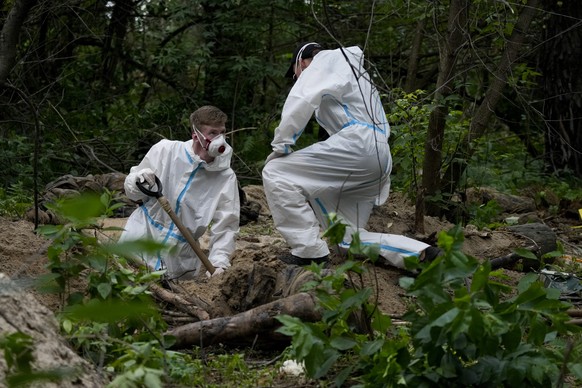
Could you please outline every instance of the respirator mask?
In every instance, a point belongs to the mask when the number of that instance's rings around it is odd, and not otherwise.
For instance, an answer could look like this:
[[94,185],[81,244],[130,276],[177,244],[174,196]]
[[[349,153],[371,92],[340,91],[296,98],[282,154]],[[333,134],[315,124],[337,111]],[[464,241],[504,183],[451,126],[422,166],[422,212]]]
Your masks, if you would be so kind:
[[[208,152],[209,156],[214,157],[220,156],[222,154],[226,151],[226,146],[227,144],[224,135],[220,135],[212,139],[206,138],[194,125],[193,127],[194,131],[196,132],[198,141],[203,148]],[[205,139],[204,140],[206,144],[202,143],[201,139]]]

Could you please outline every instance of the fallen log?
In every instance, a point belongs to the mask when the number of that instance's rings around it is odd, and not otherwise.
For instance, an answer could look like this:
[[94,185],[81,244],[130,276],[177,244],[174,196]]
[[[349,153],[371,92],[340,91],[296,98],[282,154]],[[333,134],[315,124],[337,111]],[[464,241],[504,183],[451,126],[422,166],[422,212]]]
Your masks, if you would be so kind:
[[175,337],[175,342],[171,348],[178,349],[193,346],[207,346],[222,343],[227,343],[231,345],[238,342],[241,344],[254,342],[259,345],[264,342],[272,345],[276,343],[288,342],[290,338],[274,331],[281,325],[275,317],[282,314],[290,315],[298,318],[305,322],[314,322],[322,318],[317,308],[315,297],[311,294],[302,292],[254,308],[236,315],[228,317],[222,317],[193,323],[174,328],[165,334]]

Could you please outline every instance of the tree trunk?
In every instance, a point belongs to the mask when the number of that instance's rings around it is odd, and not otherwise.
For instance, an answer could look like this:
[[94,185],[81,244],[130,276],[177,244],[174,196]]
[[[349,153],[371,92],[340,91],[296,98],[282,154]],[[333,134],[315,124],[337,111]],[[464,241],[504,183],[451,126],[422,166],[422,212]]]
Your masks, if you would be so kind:
[[106,89],[113,81],[118,62],[123,55],[123,47],[128,25],[131,19],[131,15],[134,14],[135,3],[131,0],[117,0],[115,2],[102,52],[103,63],[102,66],[102,76]]
[[9,13],[0,32],[0,84],[5,82],[16,60],[17,51],[17,47],[20,31],[31,8],[36,4],[36,0],[17,0]]
[[426,22],[426,18],[422,18],[417,24],[409,58],[408,64],[407,75],[404,88],[405,92],[410,93],[416,91],[416,81],[418,69],[418,65],[420,56],[420,51],[422,43],[424,36],[424,30]]
[[492,82],[489,87],[482,102],[478,108],[471,122],[469,133],[459,143],[460,147],[453,157],[449,167],[443,176],[443,181],[441,185],[442,193],[453,194],[459,183],[466,169],[468,161],[474,151],[473,144],[485,133],[489,119],[493,113],[498,102],[502,96],[503,89],[507,82],[508,75],[514,64],[518,58],[527,32],[533,18],[537,12],[537,7],[540,0],[528,0],[528,3],[523,7],[501,59],[499,64],[492,77]]
[[313,322],[318,320],[322,317],[317,310],[315,298],[310,293],[298,293],[252,309],[230,317],[221,317],[210,320],[192,323],[169,330],[166,334],[174,336],[177,342],[171,347],[176,349],[194,346],[207,346],[219,343],[238,344],[273,344],[279,342],[289,342],[289,337],[274,332],[280,325],[279,321],[274,318],[278,315],[285,314],[300,318],[303,321]]
[[539,52],[539,64],[542,75],[541,84],[541,95],[544,102],[542,109],[545,120],[546,130],[545,135],[546,147],[545,158],[546,164],[553,172],[563,170],[570,170],[578,177],[582,178],[582,96],[582,79],[580,75],[582,68],[582,29],[579,22],[582,17],[582,3],[578,0],[567,0],[560,2],[548,2],[547,10],[550,16],[545,26],[546,34],[542,48]]
[[[448,25],[449,27],[447,39],[443,44],[443,51],[440,58],[439,71],[434,99],[436,106],[429,118],[428,132],[425,147],[425,156],[423,166],[422,184],[426,196],[430,197],[435,195],[440,187],[440,175],[442,156],[442,149],[445,127],[445,119],[448,113],[448,108],[443,100],[452,93],[452,85],[453,73],[460,49],[465,40],[467,17],[469,2],[465,0],[452,0],[450,5]],[[428,214],[438,214],[439,208],[436,203],[422,199],[424,203]],[[417,206],[417,219],[421,219],[425,209]]]

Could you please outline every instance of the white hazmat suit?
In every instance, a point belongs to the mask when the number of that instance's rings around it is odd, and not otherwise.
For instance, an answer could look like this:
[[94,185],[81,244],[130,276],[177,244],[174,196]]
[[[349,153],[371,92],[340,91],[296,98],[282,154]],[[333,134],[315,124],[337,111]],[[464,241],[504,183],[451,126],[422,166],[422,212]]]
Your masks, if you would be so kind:
[[210,225],[210,243],[209,261],[217,268],[225,268],[230,266],[230,257],[234,251],[236,238],[239,230],[240,202],[236,175],[230,167],[232,148],[227,145],[226,151],[209,164],[204,161],[193,151],[193,139],[185,142],[162,140],[151,148],[138,166],[132,167],[125,181],[125,190],[127,197],[135,201],[142,200],[144,204],[136,209],[129,218],[119,241],[150,239],[167,244],[169,251],[158,252],[157,256],[143,257],[146,264],[154,270],[166,268],[169,278],[192,279],[201,268],[205,269],[193,250],[171,219],[161,206],[155,197],[150,197],[142,193],[136,185],[136,180],[140,171],[147,168],[153,170],[162,183],[162,195],[168,200],[176,214],[196,239],[203,235]]
[[[380,255],[390,264],[403,269],[405,256],[417,256],[430,245],[404,236],[369,232],[364,229],[368,221],[374,206],[383,204],[389,196],[392,161],[388,142],[390,128],[378,94],[363,66],[363,53],[359,47],[320,51],[302,72],[288,95],[282,111],[281,122],[275,130],[274,138],[271,144],[274,152],[287,155],[270,160],[263,169],[263,184],[276,227],[290,246],[293,255],[303,258],[320,258],[330,253],[326,243],[320,236],[320,227],[327,228],[327,213],[336,212],[342,222],[348,225],[341,247],[348,248],[353,233],[357,231],[363,244],[377,244],[380,248]],[[318,123],[331,135],[326,140],[294,152],[292,149],[314,112]]]

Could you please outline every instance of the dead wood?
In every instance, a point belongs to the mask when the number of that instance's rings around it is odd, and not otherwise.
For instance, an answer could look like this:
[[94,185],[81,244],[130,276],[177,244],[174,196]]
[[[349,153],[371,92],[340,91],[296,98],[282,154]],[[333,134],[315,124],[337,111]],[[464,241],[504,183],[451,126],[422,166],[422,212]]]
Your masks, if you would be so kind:
[[201,321],[209,319],[210,317],[209,313],[199,307],[194,305],[181,296],[163,288],[156,284],[150,284],[149,287],[155,298],[164,302],[171,304],[181,311]]
[[279,315],[284,314],[296,317],[305,322],[313,322],[320,319],[321,315],[316,306],[315,297],[308,293],[298,293],[254,308],[230,317],[223,317],[189,324],[174,328],[166,333],[175,337],[176,341],[172,348],[183,348],[191,346],[207,346],[222,343],[234,344],[267,343],[272,344],[289,341],[288,337],[274,331],[280,326],[280,322],[274,318]]

